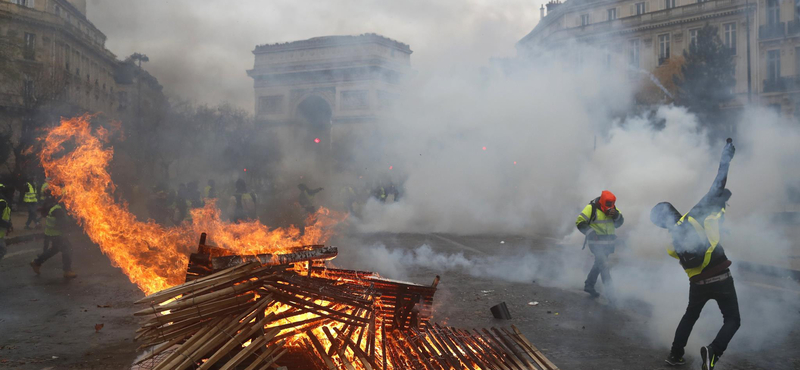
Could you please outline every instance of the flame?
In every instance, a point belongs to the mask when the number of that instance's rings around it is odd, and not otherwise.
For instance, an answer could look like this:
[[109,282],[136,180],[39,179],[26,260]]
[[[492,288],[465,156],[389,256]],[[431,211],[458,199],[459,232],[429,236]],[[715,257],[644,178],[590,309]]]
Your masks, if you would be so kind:
[[127,204],[116,204],[112,195],[116,188],[107,169],[113,156],[113,148],[105,147],[110,133],[103,126],[93,130],[90,124],[90,114],[70,119],[62,119],[61,124],[51,129],[45,138],[40,158],[46,174],[51,180],[51,190],[62,202],[90,238],[109,258],[114,266],[120,268],[146,295],[184,282],[188,257],[202,232],[209,232],[217,246],[228,249],[237,254],[284,253],[299,245],[323,244],[333,234],[332,226],[345,218],[340,215],[323,208],[308,218],[304,236],[297,227],[271,229],[257,221],[232,224],[222,221],[214,202],[208,202],[204,208],[192,210],[192,223],[185,222],[175,227],[164,227],[151,220],[140,222],[128,209]]

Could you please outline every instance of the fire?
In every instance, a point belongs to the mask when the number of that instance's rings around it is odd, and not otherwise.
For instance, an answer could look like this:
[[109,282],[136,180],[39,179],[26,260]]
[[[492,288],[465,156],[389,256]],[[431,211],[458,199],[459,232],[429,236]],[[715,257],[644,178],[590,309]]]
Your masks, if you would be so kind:
[[109,258],[114,266],[120,268],[146,295],[183,283],[189,256],[202,231],[214,236],[214,243],[237,254],[280,253],[299,245],[323,244],[334,232],[331,227],[345,218],[324,208],[308,218],[304,236],[296,227],[271,229],[257,221],[232,224],[222,221],[214,202],[208,202],[204,208],[192,210],[192,222],[167,228],[157,224],[152,220],[141,222],[128,210],[127,204],[115,204],[113,194],[116,188],[107,169],[113,155],[113,148],[105,147],[110,133],[102,127],[93,130],[90,124],[91,115],[62,120],[61,124],[50,130],[45,138],[40,158],[46,174],[52,179],[50,189],[61,200],[89,237]]

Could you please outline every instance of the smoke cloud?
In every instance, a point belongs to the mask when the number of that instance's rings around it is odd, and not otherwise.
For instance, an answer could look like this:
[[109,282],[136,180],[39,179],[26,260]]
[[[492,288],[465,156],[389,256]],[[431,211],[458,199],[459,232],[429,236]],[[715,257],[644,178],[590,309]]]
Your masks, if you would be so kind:
[[334,2],[278,0],[272,1],[242,0],[231,2],[176,0],[171,1],[151,0],[125,1],[89,0],[88,18],[108,36],[107,47],[122,58],[135,52],[147,54],[151,61],[145,66],[164,86],[167,93],[203,103],[227,101],[253,111],[252,81],[244,72],[254,66],[252,51],[256,45],[297,40],[329,35],[352,35],[373,32],[410,44],[414,53],[411,62],[422,80],[448,69],[472,69],[485,64],[488,58],[514,55],[514,44],[532,28],[538,19],[538,4],[520,0],[468,0],[378,2],[366,0],[347,0]]

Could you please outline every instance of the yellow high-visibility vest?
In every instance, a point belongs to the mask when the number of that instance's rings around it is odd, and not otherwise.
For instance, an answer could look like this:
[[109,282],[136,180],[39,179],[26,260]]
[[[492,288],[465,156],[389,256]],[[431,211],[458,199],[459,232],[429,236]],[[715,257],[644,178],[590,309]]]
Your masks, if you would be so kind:
[[[10,221],[11,209],[11,208],[7,201],[3,199],[0,199],[0,203],[4,203],[6,205],[1,216],[0,214],[0,219],[7,222]],[[6,236],[7,232],[6,228],[0,228],[0,239],[4,238]]]
[[36,203],[37,201],[37,194],[34,187],[33,186],[30,182],[26,183],[28,190],[24,195],[23,201],[26,203]]
[[41,187],[40,193],[42,197],[44,196],[45,192],[45,190],[49,187],[49,183],[47,182],[45,182]]
[[599,209],[595,212],[595,219],[591,220],[593,209],[592,204],[588,204],[577,217],[576,222],[576,226],[582,222],[587,222],[597,235],[615,235],[615,229],[613,217],[607,215]]
[[[676,225],[680,225],[685,222],[689,222],[701,238],[708,240],[709,246],[705,252],[702,264],[696,267],[684,268],[685,271],[690,278],[701,273],[707,267],[711,261],[712,255],[720,240],[719,222],[725,212],[724,208],[716,214],[706,217],[703,226],[694,218],[687,214],[683,215]],[[672,257],[680,260],[680,257],[672,245],[667,248],[668,254]]]
[[45,223],[45,236],[57,236],[61,235],[61,231],[58,229],[57,220],[53,215],[53,212],[63,208],[57,204],[55,206],[51,207],[46,218]]

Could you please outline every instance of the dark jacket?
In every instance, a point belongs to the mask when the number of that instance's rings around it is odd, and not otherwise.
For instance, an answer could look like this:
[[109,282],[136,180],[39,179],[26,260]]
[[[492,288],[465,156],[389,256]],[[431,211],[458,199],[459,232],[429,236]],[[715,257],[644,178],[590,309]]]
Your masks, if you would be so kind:
[[[728,156],[727,152],[724,152],[716,177],[708,192],[686,215],[696,219],[702,226],[707,217],[718,214],[724,208],[726,203],[731,198],[731,192],[726,187],[728,172],[732,153]],[[702,262],[703,257],[710,246],[708,239],[700,235],[689,222],[684,222],[669,230],[672,238],[675,251],[682,256],[681,261],[684,268],[693,267],[684,265],[685,256],[693,257],[694,261]],[[727,257],[720,242],[712,253],[710,262],[701,273],[692,277],[691,281],[703,280],[726,272],[731,263]]]

